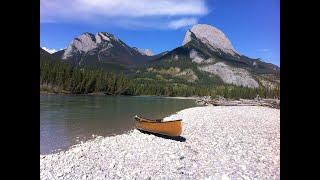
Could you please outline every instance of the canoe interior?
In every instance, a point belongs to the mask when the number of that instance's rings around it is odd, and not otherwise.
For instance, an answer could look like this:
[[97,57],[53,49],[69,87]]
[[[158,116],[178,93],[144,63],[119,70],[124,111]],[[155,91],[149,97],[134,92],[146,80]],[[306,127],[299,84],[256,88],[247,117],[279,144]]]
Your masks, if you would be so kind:
[[136,121],[142,121],[154,123],[163,123],[177,121],[182,121],[182,119],[180,119],[169,121],[165,121],[162,119],[149,119],[141,117],[136,115],[135,118]]

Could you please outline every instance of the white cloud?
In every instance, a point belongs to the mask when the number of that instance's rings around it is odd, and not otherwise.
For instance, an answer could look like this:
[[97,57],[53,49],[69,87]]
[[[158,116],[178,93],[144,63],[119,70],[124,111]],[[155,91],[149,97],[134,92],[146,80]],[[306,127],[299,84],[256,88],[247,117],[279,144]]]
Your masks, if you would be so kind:
[[174,20],[170,22],[169,21],[168,27],[172,29],[177,29],[182,27],[189,26],[196,24],[197,24],[198,20],[195,18],[181,18],[183,19]]
[[208,14],[208,9],[204,0],[156,0],[91,0],[75,0],[71,1],[57,0],[40,0],[40,20],[42,23],[63,22],[73,22],[77,21],[79,22],[94,23],[117,24],[117,21],[124,22],[131,22],[135,23],[135,21],[140,22],[146,18],[150,21],[144,22],[147,24],[152,22],[151,18],[160,19],[158,18],[167,19],[166,23],[171,22],[172,18],[196,17]]
[[50,49],[46,47],[42,47],[42,49],[43,49],[49,53],[51,54],[57,52],[57,50],[55,49]]

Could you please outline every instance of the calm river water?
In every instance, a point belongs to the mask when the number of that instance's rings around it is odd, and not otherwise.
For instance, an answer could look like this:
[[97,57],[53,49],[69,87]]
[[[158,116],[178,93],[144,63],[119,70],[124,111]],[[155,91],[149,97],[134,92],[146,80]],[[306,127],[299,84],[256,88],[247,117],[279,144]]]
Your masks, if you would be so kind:
[[176,99],[156,97],[141,97],[119,96],[115,97],[109,96],[79,96],[57,95],[40,95],[40,154],[46,154],[66,149],[75,144],[92,138],[92,135],[109,136],[124,133],[133,129],[134,129],[134,121],[133,116],[137,114],[149,118],[162,118],[183,109],[196,106],[195,101],[188,99]]

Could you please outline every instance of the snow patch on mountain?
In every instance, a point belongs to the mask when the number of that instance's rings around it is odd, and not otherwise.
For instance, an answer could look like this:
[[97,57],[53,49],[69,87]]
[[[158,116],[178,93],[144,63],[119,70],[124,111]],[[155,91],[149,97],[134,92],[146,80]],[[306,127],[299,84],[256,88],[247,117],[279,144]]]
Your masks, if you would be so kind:
[[55,53],[56,51],[57,53],[57,50],[53,48],[53,49],[48,48],[46,47],[42,47],[42,49],[51,54]]
[[138,51],[141,55],[149,56],[153,56],[154,55],[152,51],[149,49],[142,49],[134,47],[133,48]]

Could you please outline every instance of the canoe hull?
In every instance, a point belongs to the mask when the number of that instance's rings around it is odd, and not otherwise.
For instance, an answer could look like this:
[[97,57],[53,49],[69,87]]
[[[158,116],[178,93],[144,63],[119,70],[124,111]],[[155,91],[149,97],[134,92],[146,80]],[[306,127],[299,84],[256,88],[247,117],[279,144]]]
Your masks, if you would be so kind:
[[140,121],[136,121],[136,123],[137,129],[153,133],[155,133],[170,136],[180,136],[182,132],[182,125],[181,120],[175,120],[177,121],[160,122],[156,122]]

